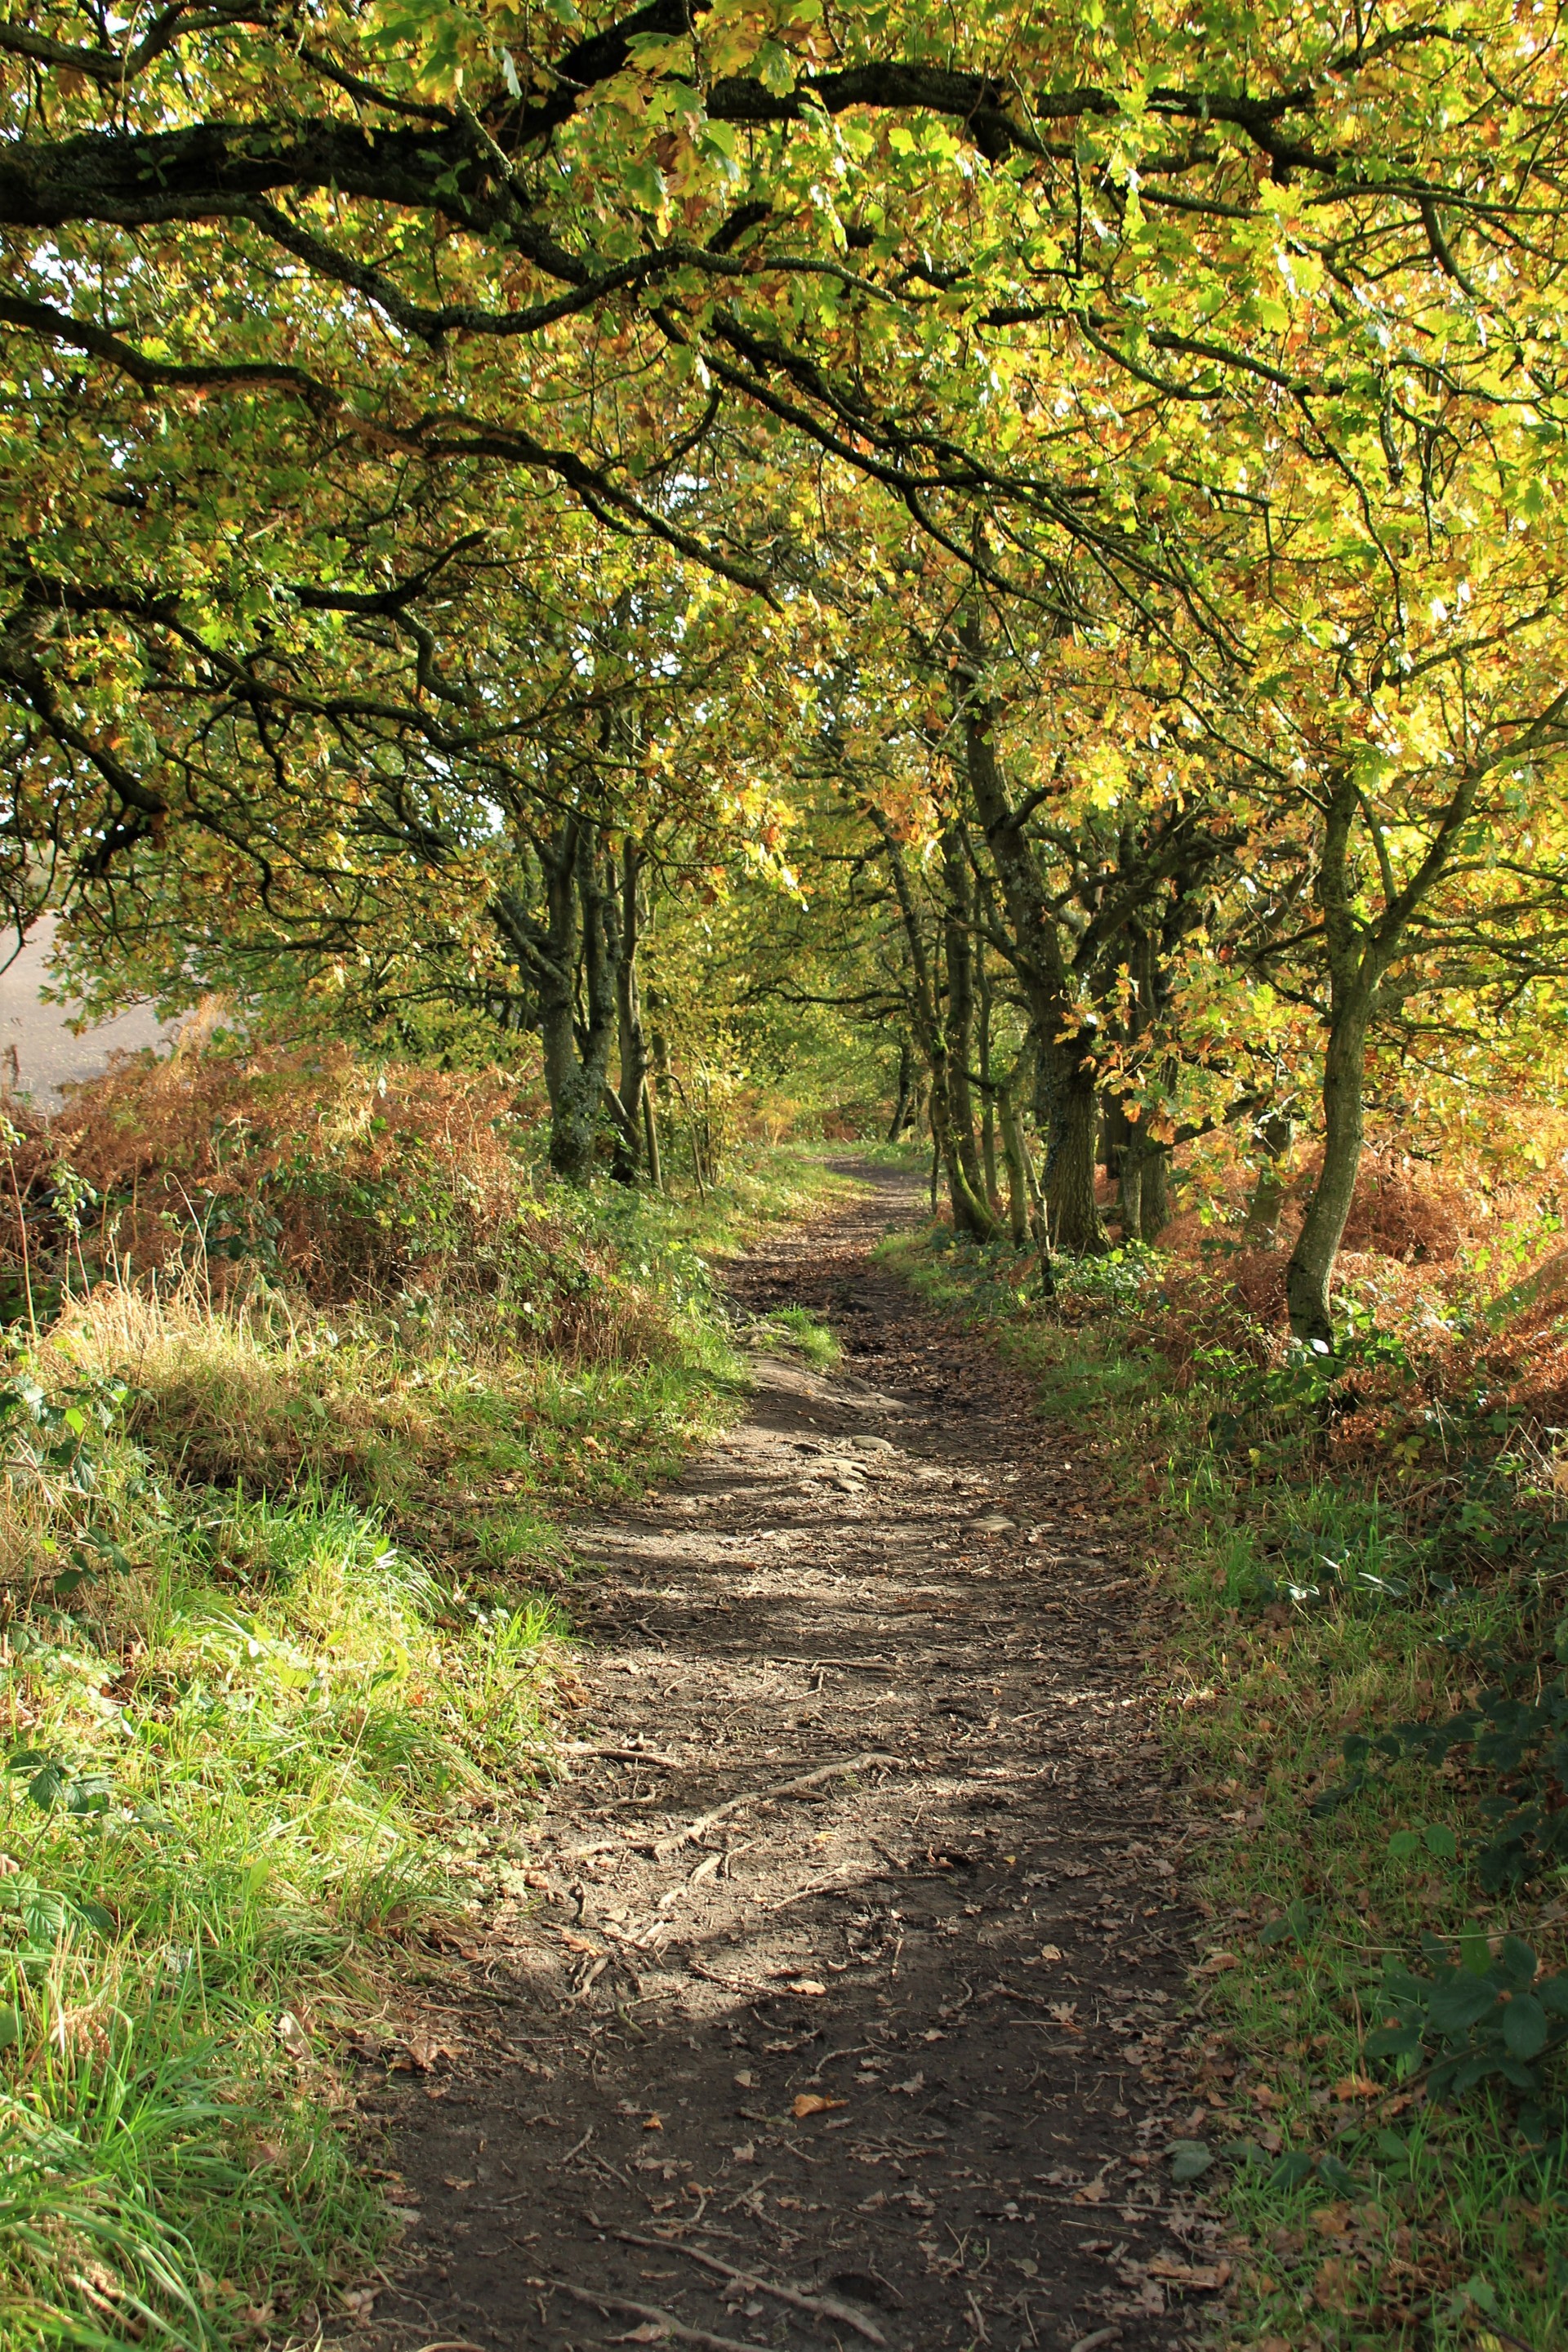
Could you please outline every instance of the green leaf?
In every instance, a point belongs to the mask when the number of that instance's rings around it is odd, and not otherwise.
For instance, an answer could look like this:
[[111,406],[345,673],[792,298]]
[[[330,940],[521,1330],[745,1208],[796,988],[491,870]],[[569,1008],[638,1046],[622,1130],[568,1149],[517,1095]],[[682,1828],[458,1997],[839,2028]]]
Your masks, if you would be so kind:
[[1524,2061],[1534,2059],[1546,2044],[1549,2030],[1547,2017],[1540,2000],[1531,1993],[1521,1991],[1505,2004],[1502,2014],[1502,2035],[1505,2047],[1513,2057]]
[[1367,2055],[1375,2058],[1418,2056],[1422,2046],[1420,2034],[1414,2027],[1401,2026],[1379,2029],[1367,2036],[1364,2046]]
[[1510,1935],[1503,1937],[1500,1953],[1496,1965],[1498,1972],[1510,1986],[1521,1989],[1532,1983],[1537,1973],[1538,1962],[1533,1948],[1518,1937]]
[[14,2006],[0,2007],[0,2049],[11,2048],[20,2042],[25,2029],[25,2021],[22,2011]]
[[1174,2185],[1183,2185],[1199,2179],[1210,2168],[1215,2159],[1205,2142],[1182,2138],[1168,2145],[1165,2152],[1171,2163],[1171,2176]]
[[1491,1985],[1463,1970],[1434,1991],[1428,2009],[1429,2030],[1450,2038],[1466,2032],[1493,2011],[1497,1997]]

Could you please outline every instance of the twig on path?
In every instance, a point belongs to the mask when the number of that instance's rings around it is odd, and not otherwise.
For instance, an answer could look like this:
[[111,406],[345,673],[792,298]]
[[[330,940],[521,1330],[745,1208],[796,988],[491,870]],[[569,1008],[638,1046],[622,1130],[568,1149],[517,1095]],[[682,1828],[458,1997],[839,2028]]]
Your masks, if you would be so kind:
[[748,2291],[766,2294],[809,2315],[834,2319],[854,2328],[874,2345],[885,2346],[887,2337],[876,2326],[846,2305],[831,2297],[816,2297],[785,2286],[774,2284],[748,2271],[742,2270],[704,2251],[675,2241],[618,2229],[611,2233],[620,2242],[656,2251],[675,2251]]
[[817,1895],[844,1890],[852,1865],[846,1865],[830,1877],[808,1883],[763,1907],[767,1914],[775,1913],[797,1902]]
[[686,1973],[720,1986],[730,1992],[744,1994],[756,1998],[770,1998],[774,1996],[775,1987],[754,1979],[735,1979],[721,1975],[688,1956],[680,1963]]
[[771,2347],[763,2347],[698,2328],[691,2327],[658,2307],[584,2288],[565,2279],[557,2277],[531,2280],[529,2284],[553,2292],[563,2292],[577,2301],[605,2313],[629,2315],[660,2328],[664,2333],[683,2341],[710,2347],[712,2352],[771,2352]]
[[608,1760],[645,1763],[668,1769],[682,1769],[681,1760],[655,1751],[627,1747],[566,1742],[562,1744],[562,1753]]
[[878,1765],[896,1767],[905,1759],[885,1753],[868,1753],[828,1765],[767,1789],[750,1791],[731,1799],[694,1820],[684,1829],[652,1840],[651,1851],[658,1859],[704,1833],[712,1825],[742,1809],[804,1791]]

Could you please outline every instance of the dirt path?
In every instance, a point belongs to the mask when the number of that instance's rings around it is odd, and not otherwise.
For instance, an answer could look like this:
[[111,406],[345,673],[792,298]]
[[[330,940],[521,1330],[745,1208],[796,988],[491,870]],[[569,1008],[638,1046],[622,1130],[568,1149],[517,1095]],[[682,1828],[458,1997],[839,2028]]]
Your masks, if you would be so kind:
[[404,2286],[378,2305],[374,2335],[383,2346],[581,2347],[613,2341],[847,2347],[1164,2347],[1190,2328],[1214,2279],[1215,2226],[1171,2179],[1163,2150],[1194,2119],[1168,2109],[1187,1948],[1173,1873],[1178,1836],[1138,1677],[1135,1583],[1018,1375],[930,1314],[867,1253],[916,1202],[906,1178],[878,1174],[873,1198],[747,1258],[733,1286],[753,1312],[796,1301],[832,1322],[847,1352],[832,1377],[763,1358],[751,1417],[645,1509],[584,1530],[583,1552],[605,1571],[591,1590],[590,1713],[572,1779],[549,1795],[526,1898],[484,1948],[484,2002],[453,2034],[453,2061],[394,2096],[393,2126],[409,2209]]

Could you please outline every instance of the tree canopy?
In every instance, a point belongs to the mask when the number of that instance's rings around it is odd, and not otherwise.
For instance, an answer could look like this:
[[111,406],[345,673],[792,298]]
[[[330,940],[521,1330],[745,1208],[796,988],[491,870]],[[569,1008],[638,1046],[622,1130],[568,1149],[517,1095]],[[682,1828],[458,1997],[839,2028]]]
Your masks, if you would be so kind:
[[[1316,1129],[1324,1156],[1289,1270],[1294,1328],[1320,1340],[1360,1152],[1368,1073],[1390,1059],[1458,1089],[1479,1032],[1530,1029],[1553,1068],[1564,954],[1563,273],[1567,126],[1561,48],[1545,19],[1503,5],[981,6],[665,0],[628,12],[401,0],[183,0],[137,14],[14,0],[0,8],[5,117],[0,178],[6,889],[19,928],[50,906],[89,996],[314,993],[372,1023],[438,1001],[542,1036],[561,1175],[658,1173],[657,1093],[675,1005],[825,1004],[900,1045],[901,1099],[921,1092],[959,1223],[1072,1250],[1103,1245],[1096,1161],[1116,1167],[1123,1232],[1157,1234],[1177,1139],[1232,1124],[1268,1169],[1294,1129]],[[650,929],[667,932],[664,1027],[637,979]]]

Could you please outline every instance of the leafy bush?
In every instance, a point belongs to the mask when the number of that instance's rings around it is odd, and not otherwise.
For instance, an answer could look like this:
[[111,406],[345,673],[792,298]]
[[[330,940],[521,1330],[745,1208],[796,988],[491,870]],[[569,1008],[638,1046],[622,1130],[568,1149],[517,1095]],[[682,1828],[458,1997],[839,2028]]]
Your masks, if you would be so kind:
[[1559,2103],[1549,2111],[1547,2063],[1568,2045],[1568,1969],[1542,1974],[1534,1949],[1514,1936],[1502,1937],[1495,1953],[1486,1936],[1467,1937],[1455,1961],[1438,1939],[1426,1938],[1426,1956],[1435,1973],[1422,1978],[1396,1960],[1385,1964],[1377,2006],[1387,2021],[1365,2039],[1367,2056],[1393,2060],[1405,2077],[1425,2065],[1427,2088],[1434,2097],[1459,2098],[1497,2079],[1525,2096],[1521,2126],[1531,2141],[1563,2140],[1568,2111]]

